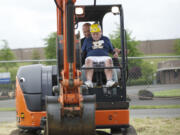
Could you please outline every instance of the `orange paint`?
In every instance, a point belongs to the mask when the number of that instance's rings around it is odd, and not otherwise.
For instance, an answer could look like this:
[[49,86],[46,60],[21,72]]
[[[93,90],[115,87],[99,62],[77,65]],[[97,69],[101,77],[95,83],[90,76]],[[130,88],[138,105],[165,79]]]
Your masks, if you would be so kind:
[[[18,127],[19,126],[32,127],[40,127],[40,122],[41,118],[46,116],[46,112],[45,111],[41,112],[32,112],[28,110],[25,99],[20,86],[18,80],[16,80],[16,118],[20,118],[20,122],[17,122]],[[24,113],[24,118],[21,118],[21,113]]]
[[95,122],[96,126],[101,125],[101,126],[110,125],[128,125],[129,123],[129,110],[96,110],[95,115]]
[[[40,126],[40,122],[41,118],[46,116],[46,112],[45,111],[41,112],[32,112],[28,110],[23,94],[20,86],[18,80],[16,82],[16,113],[17,111],[16,117],[21,119],[20,120],[20,123],[17,122],[18,127],[19,126],[30,127],[38,127]],[[95,124],[96,126],[115,125],[128,125],[129,123],[129,110],[96,110],[95,115]],[[24,113],[24,118],[20,118],[21,117],[21,113]],[[73,110],[79,110],[81,109],[77,107],[77,109],[75,107]],[[66,109],[72,110],[73,109],[69,108],[63,108]]]

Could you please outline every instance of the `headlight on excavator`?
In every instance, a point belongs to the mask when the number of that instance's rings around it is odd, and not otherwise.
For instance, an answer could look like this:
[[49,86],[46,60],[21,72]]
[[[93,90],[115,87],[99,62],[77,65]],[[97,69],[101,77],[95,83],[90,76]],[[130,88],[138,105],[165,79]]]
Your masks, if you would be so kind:
[[119,7],[115,6],[113,6],[111,10],[112,13],[115,14],[119,14],[120,12]]
[[84,8],[82,7],[76,7],[75,10],[75,14],[78,15],[83,15],[84,13]]

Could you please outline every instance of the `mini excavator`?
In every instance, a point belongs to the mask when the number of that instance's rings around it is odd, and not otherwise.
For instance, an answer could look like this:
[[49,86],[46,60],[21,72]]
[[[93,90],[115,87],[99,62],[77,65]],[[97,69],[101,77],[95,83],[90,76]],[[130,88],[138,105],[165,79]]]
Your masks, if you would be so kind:
[[[106,133],[98,129],[110,129],[110,134],[136,135],[136,132],[129,122],[129,102],[126,101],[126,91],[127,69],[127,57],[125,52],[126,48],[126,36],[124,28],[123,10],[122,5],[97,5],[95,0],[94,1],[94,5],[83,5],[79,6],[75,5],[76,0],[54,0],[57,7],[57,65],[45,66],[40,64],[23,66],[19,68],[16,79],[16,113],[17,125],[20,131],[34,134],[38,134],[42,129],[44,135],[92,135]],[[121,53],[121,60],[120,65],[118,59],[113,59],[114,65],[113,67],[104,67],[102,63],[96,63],[92,69],[94,69],[93,82],[95,84],[93,88],[88,88],[83,85],[84,81],[81,76],[83,76],[82,71],[87,69],[81,66],[81,48],[80,42],[76,37],[74,33],[75,29],[80,22],[97,22],[101,24],[105,15],[110,12],[120,16]],[[117,72],[118,82],[118,86],[110,88],[106,88],[104,85],[105,80],[104,73],[105,68],[113,69]]]

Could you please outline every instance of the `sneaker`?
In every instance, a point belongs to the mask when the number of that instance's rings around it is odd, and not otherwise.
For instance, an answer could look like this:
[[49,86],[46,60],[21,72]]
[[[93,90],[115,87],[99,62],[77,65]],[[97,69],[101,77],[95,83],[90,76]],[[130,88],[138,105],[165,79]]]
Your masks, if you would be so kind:
[[112,87],[116,85],[116,82],[112,80],[108,80],[106,84],[106,87]]
[[92,81],[85,81],[84,83],[87,87],[92,88],[93,88],[93,85]]

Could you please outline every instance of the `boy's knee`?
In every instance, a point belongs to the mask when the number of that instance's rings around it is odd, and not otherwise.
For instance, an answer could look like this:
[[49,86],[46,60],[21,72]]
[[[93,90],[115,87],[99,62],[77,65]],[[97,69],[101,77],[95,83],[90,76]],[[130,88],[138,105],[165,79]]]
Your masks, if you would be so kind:
[[107,59],[105,63],[107,64],[105,65],[112,65],[112,59]]
[[93,63],[91,59],[86,59],[85,64],[86,65],[92,65],[92,63]]

